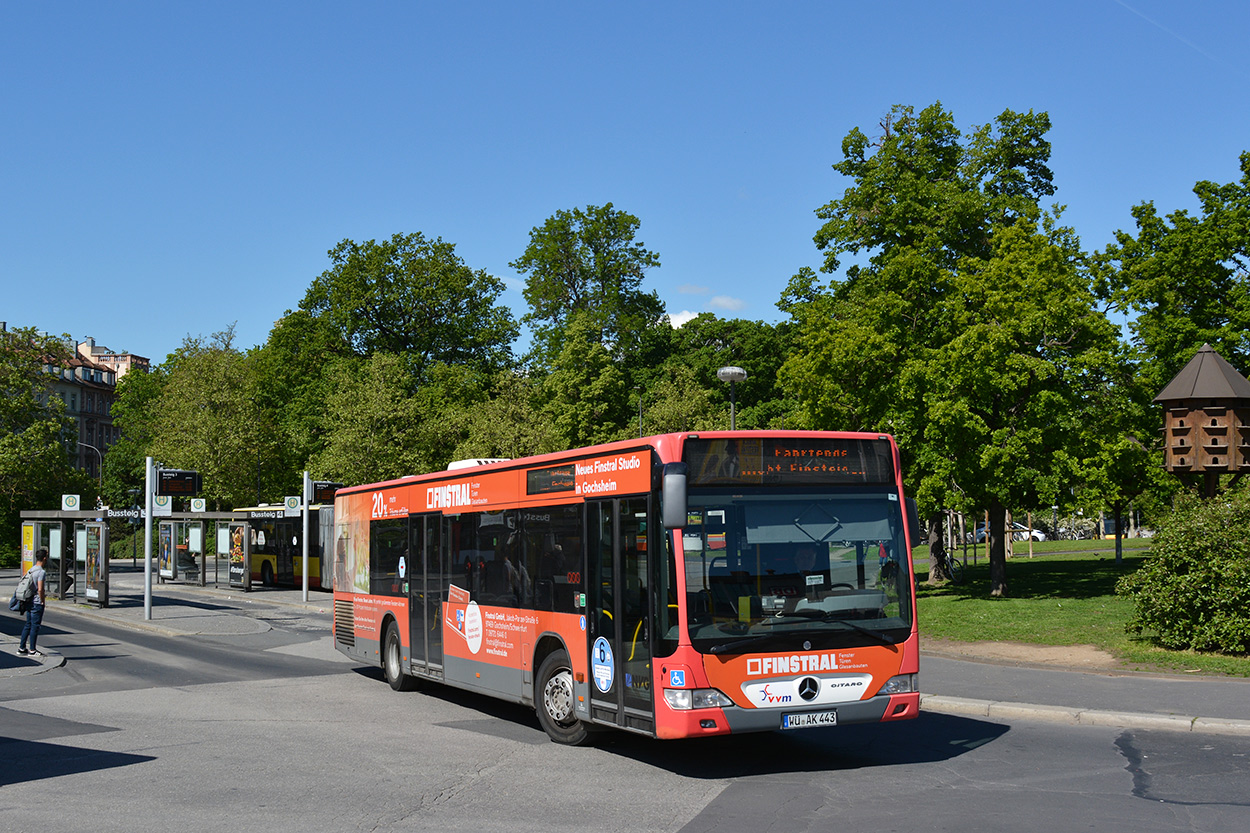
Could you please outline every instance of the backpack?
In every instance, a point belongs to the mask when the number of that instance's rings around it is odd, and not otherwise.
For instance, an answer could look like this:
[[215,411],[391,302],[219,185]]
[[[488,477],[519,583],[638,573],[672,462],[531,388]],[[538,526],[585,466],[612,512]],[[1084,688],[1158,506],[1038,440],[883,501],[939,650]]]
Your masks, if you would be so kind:
[[28,603],[34,598],[37,588],[33,576],[33,568],[25,574],[19,582],[14,595],[20,603]]

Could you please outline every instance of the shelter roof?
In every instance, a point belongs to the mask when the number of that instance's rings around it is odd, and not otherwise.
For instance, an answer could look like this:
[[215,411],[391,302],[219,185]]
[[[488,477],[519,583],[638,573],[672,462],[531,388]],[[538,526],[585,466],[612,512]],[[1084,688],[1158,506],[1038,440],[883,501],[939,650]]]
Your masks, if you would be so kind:
[[1195,355],[1155,398],[1155,402],[1165,403],[1189,400],[1240,399],[1250,402],[1250,382],[1208,344],[1204,344]]

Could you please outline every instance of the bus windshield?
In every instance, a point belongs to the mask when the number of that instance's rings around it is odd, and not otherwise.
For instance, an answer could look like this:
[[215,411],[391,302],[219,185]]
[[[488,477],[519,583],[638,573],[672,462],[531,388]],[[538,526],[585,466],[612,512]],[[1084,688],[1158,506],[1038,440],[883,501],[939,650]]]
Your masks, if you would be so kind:
[[695,647],[705,653],[740,653],[753,651],[833,648],[900,643],[910,635],[912,618],[909,568],[899,494],[887,489],[841,493],[834,491],[784,491],[772,488],[696,489],[690,493],[688,523],[682,532],[689,634]]

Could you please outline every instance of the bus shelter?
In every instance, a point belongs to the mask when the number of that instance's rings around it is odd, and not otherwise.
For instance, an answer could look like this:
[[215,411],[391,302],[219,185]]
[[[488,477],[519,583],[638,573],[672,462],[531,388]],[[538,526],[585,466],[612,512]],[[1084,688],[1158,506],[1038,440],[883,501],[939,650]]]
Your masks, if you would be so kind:
[[206,586],[211,583],[216,586],[225,585],[246,590],[251,589],[248,555],[251,533],[249,521],[235,512],[174,512],[155,521],[154,555],[160,581]]
[[47,548],[49,556],[45,581],[45,592],[54,598],[84,602],[108,607],[109,565],[109,543],[106,510],[61,510],[55,511],[23,510],[20,514],[22,520],[21,543],[21,561],[23,573],[33,567],[36,550]]
[[[108,606],[109,592],[109,548],[108,519],[113,515],[106,509],[96,510],[22,510],[21,561],[23,573],[32,567],[37,549],[47,548],[49,555],[45,588],[51,598]],[[252,532],[248,517],[232,512],[182,512],[155,519],[153,556],[160,582],[199,585],[226,585],[245,590],[251,590],[250,556]]]

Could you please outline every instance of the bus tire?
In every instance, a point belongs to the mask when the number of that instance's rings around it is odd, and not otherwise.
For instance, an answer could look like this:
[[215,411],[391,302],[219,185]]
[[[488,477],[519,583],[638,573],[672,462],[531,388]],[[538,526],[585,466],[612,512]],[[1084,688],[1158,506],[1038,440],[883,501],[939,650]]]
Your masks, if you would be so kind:
[[272,565],[267,561],[262,563],[261,573],[262,584],[266,586],[272,586],[274,583],[274,571]]
[[567,653],[561,649],[550,653],[540,665],[535,687],[535,703],[537,715],[541,725],[554,742],[570,745],[582,745],[588,742],[590,735],[586,725],[575,716],[575,697],[571,664]]
[[382,665],[386,679],[391,688],[396,691],[410,691],[416,688],[416,680],[404,672],[402,666],[402,645],[397,625],[392,621],[387,626],[383,642]]

